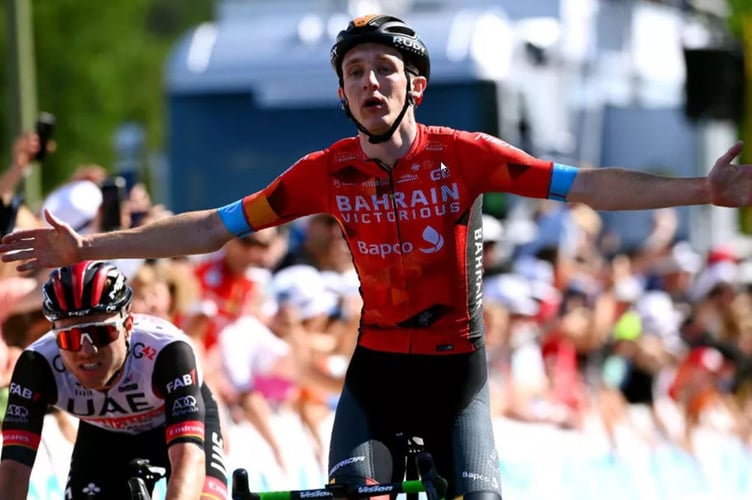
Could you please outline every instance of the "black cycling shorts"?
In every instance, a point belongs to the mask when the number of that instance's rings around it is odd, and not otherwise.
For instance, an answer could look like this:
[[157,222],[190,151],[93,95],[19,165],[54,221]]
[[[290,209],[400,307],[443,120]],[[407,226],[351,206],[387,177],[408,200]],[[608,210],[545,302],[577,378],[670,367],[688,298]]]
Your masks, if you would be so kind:
[[[69,475],[64,498],[68,500],[87,500],[96,499],[131,500],[127,482],[133,475],[128,463],[135,458],[148,459],[152,465],[165,467],[169,478],[170,468],[164,426],[136,435],[108,431],[81,421],[78,428],[78,432],[72,455]],[[217,406],[205,383],[201,388],[205,406],[205,438],[204,445],[206,460],[206,476],[215,478],[226,486],[227,480],[222,448],[222,437]]]
[[405,442],[407,437],[421,437],[425,448],[433,457],[438,473],[449,482],[446,499],[474,492],[493,492],[501,495],[500,469],[490,413],[485,354],[484,347],[472,353],[444,356],[396,354],[379,352],[357,347],[347,373],[345,386],[337,407],[332,433],[329,460],[329,478],[337,483],[362,484],[366,482],[402,482],[405,470]]

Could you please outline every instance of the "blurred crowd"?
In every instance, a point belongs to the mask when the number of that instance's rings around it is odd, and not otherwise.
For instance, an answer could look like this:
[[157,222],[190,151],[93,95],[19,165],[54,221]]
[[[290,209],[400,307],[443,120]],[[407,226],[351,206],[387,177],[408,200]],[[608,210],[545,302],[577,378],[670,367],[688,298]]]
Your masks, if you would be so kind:
[[[585,206],[542,200],[519,200],[503,218],[483,215],[485,276],[484,307],[493,416],[581,431],[598,425],[616,451],[619,445],[618,430],[627,427],[650,444],[668,440],[693,454],[692,432],[701,425],[736,434],[743,443],[752,445],[752,258],[720,245],[703,254],[677,238],[678,216],[671,208],[654,212],[652,233],[639,247],[627,248],[605,231],[601,215]],[[337,221],[322,213],[230,241],[217,253],[166,259],[117,261],[135,289],[134,312],[165,317],[181,327],[199,349],[204,375],[220,404],[225,423],[249,422],[268,445],[281,468],[285,460],[270,418],[282,408],[297,413],[323,466],[327,436],[321,436],[321,424],[335,406],[356,338],[360,312],[359,281]],[[41,313],[41,286],[50,271],[20,274],[13,264],[0,263],[0,386],[7,388],[17,354],[51,327]],[[100,165],[84,165],[46,197],[41,205],[82,233],[102,231],[103,184],[111,175]],[[24,135],[17,138],[10,167],[0,177],[0,195],[6,220],[4,231],[44,226],[40,213],[30,210],[16,195],[18,185],[30,167],[34,136]],[[121,207],[120,227],[134,227],[170,213],[168,209],[152,202],[147,186],[138,182],[127,188]],[[75,433],[75,426],[61,413],[57,418],[65,434]]]

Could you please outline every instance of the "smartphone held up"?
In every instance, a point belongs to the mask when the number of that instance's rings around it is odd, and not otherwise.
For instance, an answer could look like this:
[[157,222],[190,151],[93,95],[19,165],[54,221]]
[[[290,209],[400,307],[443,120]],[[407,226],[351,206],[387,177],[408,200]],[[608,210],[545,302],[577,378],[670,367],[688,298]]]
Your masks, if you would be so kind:
[[114,176],[104,180],[100,186],[102,197],[102,202],[100,210],[101,216],[101,227],[102,231],[112,231],[122,228],[122,214],[123,204],[127,196],[126,181],[124,177],[120,176]]
[[43,161],[46,157],[51,139],[54,131],[56,120],[55,116],[53,114],[46,112],[41,112],[37,119],[35,129],[39,139],[39,149],[34,158],[37,161]]

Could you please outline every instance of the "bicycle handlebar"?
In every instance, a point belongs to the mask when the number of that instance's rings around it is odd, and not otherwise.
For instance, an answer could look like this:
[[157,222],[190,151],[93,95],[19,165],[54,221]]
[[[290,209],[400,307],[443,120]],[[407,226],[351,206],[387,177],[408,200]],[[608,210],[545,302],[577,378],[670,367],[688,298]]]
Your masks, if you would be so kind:
[[427,496],[429,500],[436,500],[445,498],[448,485],[447,481],[439,475],[435,468],[433,460],[430,454],[426,452],[417,453],[416,459],[419,475]]
[[436,472],[431,455],[425,452],[417,454],[416,459],[421,479],[398,482],[367,485],[331,484],[319,489],[287,490],[259,492],[250,492],[247,470],[240,468],[232,472],[232,500],[312,500],[350,498],[369,498],[377,496],[404,493],[414,493],[425,492],[429,500],[443,500],[447,489],[447,481]]
[[158,466],[151,465],[149,459],[134,459],[129,463],[129,467],[133,470],[134,474],[128,481],[131,498],[133,500],[151,500],[150,492],[154,487],[155,483],[160,479],[166,475],[166,468]]
[[247,489],[243,490],[236,488],[238,478],[241,474],[245,475],[245,482],[247,486],[247,471],[240,469],[233,472],[232,500],[299,500],[353,498],[368,498],[387,494],[414,493],[425,491],[423,484],[420,480],[406,481],[399,483],[390,483],[355,486],[343,484],[328,485],[324,488],[316,489],[257,492],[251,492]]
[[131,500],[151,500],[151,496],[149,491],[143,479],[139,478],[130,478],[128,481],[128,485],[130,490]]

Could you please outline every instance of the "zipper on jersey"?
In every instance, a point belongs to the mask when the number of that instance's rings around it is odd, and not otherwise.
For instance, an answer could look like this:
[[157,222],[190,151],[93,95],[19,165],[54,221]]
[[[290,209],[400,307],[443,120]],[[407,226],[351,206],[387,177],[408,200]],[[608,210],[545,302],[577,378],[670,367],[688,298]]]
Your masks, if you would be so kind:
[[[401,232],[401,226],[399,216],[399,212],[396,206],[395,197],[395,185],[393,173],[400,161],[398,161],[390,168],[385,163],[378,159],[372,158],[370,160],[375,162],[379,167],[387,173],[389,181],[389,197],[395,221],[397,243],[401,248],[404,243]],[[400,262],[401,282],[400,286],[407,287],[407,282],[403,257],[400,253],[399,258]],[[411,336],[409,352],[412,352],[412,338]],[[404,307],[403,309],[403,315],[405,312]]]
[[[394,168],[388,170],[389,184],[390,193],[389,194],[393,212],[395,219],[395,224],[397,235],[397,244],[402,248],[404,243],[401,232],[401,227],[398,208],[397,210],[394,193],[395,193],[395,186],[393,172],[397,165],[395,162]],[[400,286],[407,290],[408,286],[406,277],[404,257],[400,252],[399,257],[400,262],[401,282]],[[409,352],[413,352],[413,336],[410,334],[410,339]],[[403,306],[403,315],[405,310]]]

